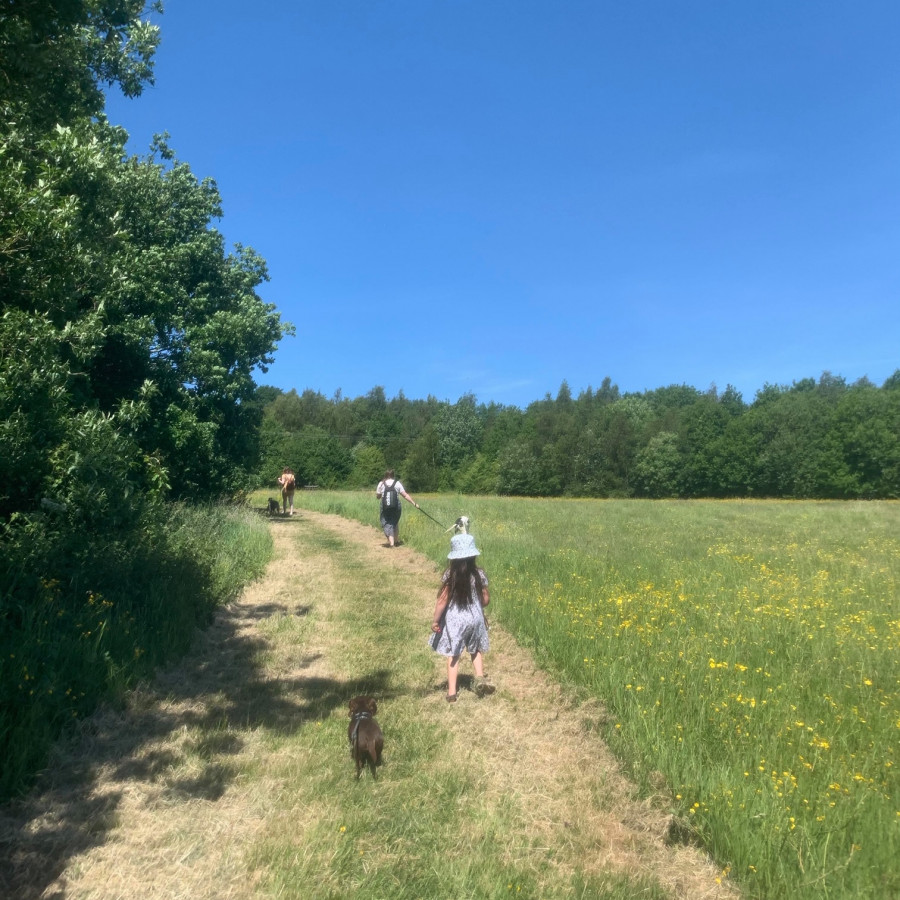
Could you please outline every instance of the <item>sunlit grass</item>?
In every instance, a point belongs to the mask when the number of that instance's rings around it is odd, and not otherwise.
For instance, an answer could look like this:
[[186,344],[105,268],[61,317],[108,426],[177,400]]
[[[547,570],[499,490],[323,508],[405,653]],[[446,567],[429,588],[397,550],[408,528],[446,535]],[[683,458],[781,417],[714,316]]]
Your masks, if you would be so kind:
[[[266,819],[248,853],[250,869],[258,876],[258,895],[285,898],[534,898],[661,899],[666,896],[652,873],[596,872],[591,858],[588,871],[572,838],[563,846],[547,845],[545,834],[527,829],[533,811],[519,792],[499,792],[491,774],[472,754],[468,736],[458,745],[445,718],[466,708],[423,705],[422,685],[434,697],[435,658],[424,646],[425,622],[410,613],[410,594],[417,589],[415,575],[401,567],[373,573],[373,565],[353,541],[343,540],[327,531],[305,526],[302,519],[292,523],[299,536],[292,552],[303,558],[302,594],[311,607],[302,621],[310,645],[303,650],[328,660],[317,689],[314,678],[307,680],[309,707],[317,715],[296,721],[297,729],[264,764],[269,783],[279,787],[266,799]],[[385,732],[385,765],[377,777],[355,781],[347,746],[347,699],[364,686],[379,698],[378,718]],[[274,662],[298,657],[298,639],[278,616],[263,626]],[[314,696],[323,691],[339,697]]]
[[[442,524],[468,514],[492,584],[493,613],[538,655],[538,660],[576,687],[601,699],[608,710],[607,738],[640,780],[660,770],[671,788],[673,810],[752,896],[886,897],[900,894],[900,786],[897,778],[900,701],[898,572],[900,568],[900,503],[552,501],[440,497],[416,499]],[[400,530],[404,539],[440,561],[449,538],[432,522],[406,506]],[[309,493],[299,502],[377,523],[377,508],[368,495]]]

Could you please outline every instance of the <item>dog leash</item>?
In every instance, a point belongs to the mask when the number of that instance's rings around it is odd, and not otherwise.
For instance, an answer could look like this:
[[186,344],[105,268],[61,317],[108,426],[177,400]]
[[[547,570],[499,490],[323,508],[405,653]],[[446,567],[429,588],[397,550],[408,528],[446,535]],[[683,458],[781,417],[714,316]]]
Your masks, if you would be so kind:
[[444,528],[442,524],[427,512],[419,506],[415,506],[419,511],[438,525],[439,527]]
[[358,730],[361,720],[372,717],[372,713],[365,712],[356,713],[353,717],[354,724],[349,741],[350,741],[351,745],[355,745],[357,741]]

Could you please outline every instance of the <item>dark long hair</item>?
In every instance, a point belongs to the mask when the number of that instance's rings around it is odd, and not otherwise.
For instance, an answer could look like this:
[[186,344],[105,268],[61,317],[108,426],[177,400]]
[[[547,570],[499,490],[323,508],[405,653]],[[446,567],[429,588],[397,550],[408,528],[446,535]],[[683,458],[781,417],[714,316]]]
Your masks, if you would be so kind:
[[468,607],[472,601],[472,584],[474,583],[475,590],[479,603],[483,605],[483,589],[480,572],[475,557],[464,558],[451,560],[448,570],[449,576],[447,583],[449,588],[449,603],[461,607]]

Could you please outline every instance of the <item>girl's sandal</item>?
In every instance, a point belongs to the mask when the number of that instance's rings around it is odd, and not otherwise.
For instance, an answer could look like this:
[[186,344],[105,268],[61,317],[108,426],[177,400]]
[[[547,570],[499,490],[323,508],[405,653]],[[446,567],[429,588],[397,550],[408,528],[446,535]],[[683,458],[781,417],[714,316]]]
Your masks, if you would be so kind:
[[455,703],[457,700],[458,693],[455,693],[451,695],[449,693],[446,698],[446,699],[448,703]]
[[495,687],[488,679],[486,675],[476,679],[475,694],[480,698],[493,694],[495,691]]

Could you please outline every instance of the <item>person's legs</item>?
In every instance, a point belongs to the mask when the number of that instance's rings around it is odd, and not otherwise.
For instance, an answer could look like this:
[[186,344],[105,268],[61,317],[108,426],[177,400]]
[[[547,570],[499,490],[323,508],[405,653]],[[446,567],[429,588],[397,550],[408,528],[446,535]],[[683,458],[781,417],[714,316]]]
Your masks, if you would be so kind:
[[448,697],[455,697],[457,693],[457,684],[460,656],[448,657]]
[[484,672],[484,660],[482,651],[472,654],[472,662],[476,677],[475,686],[475,692],[479,697],[483,697],[495,692],[495,687],[490,682]]
[[388,539],[389,546],[394,547],[397,541],[398,527],[398,521],[393,519],[389,519],[385,517],[383,520],[383,530]]
[[290,515],[294,515],[294,493],[295,492],[291,491],[288,496],[290,508]]
[[283,514],[287,514],[287,492],[283,490],[282,493],[282,498]]

